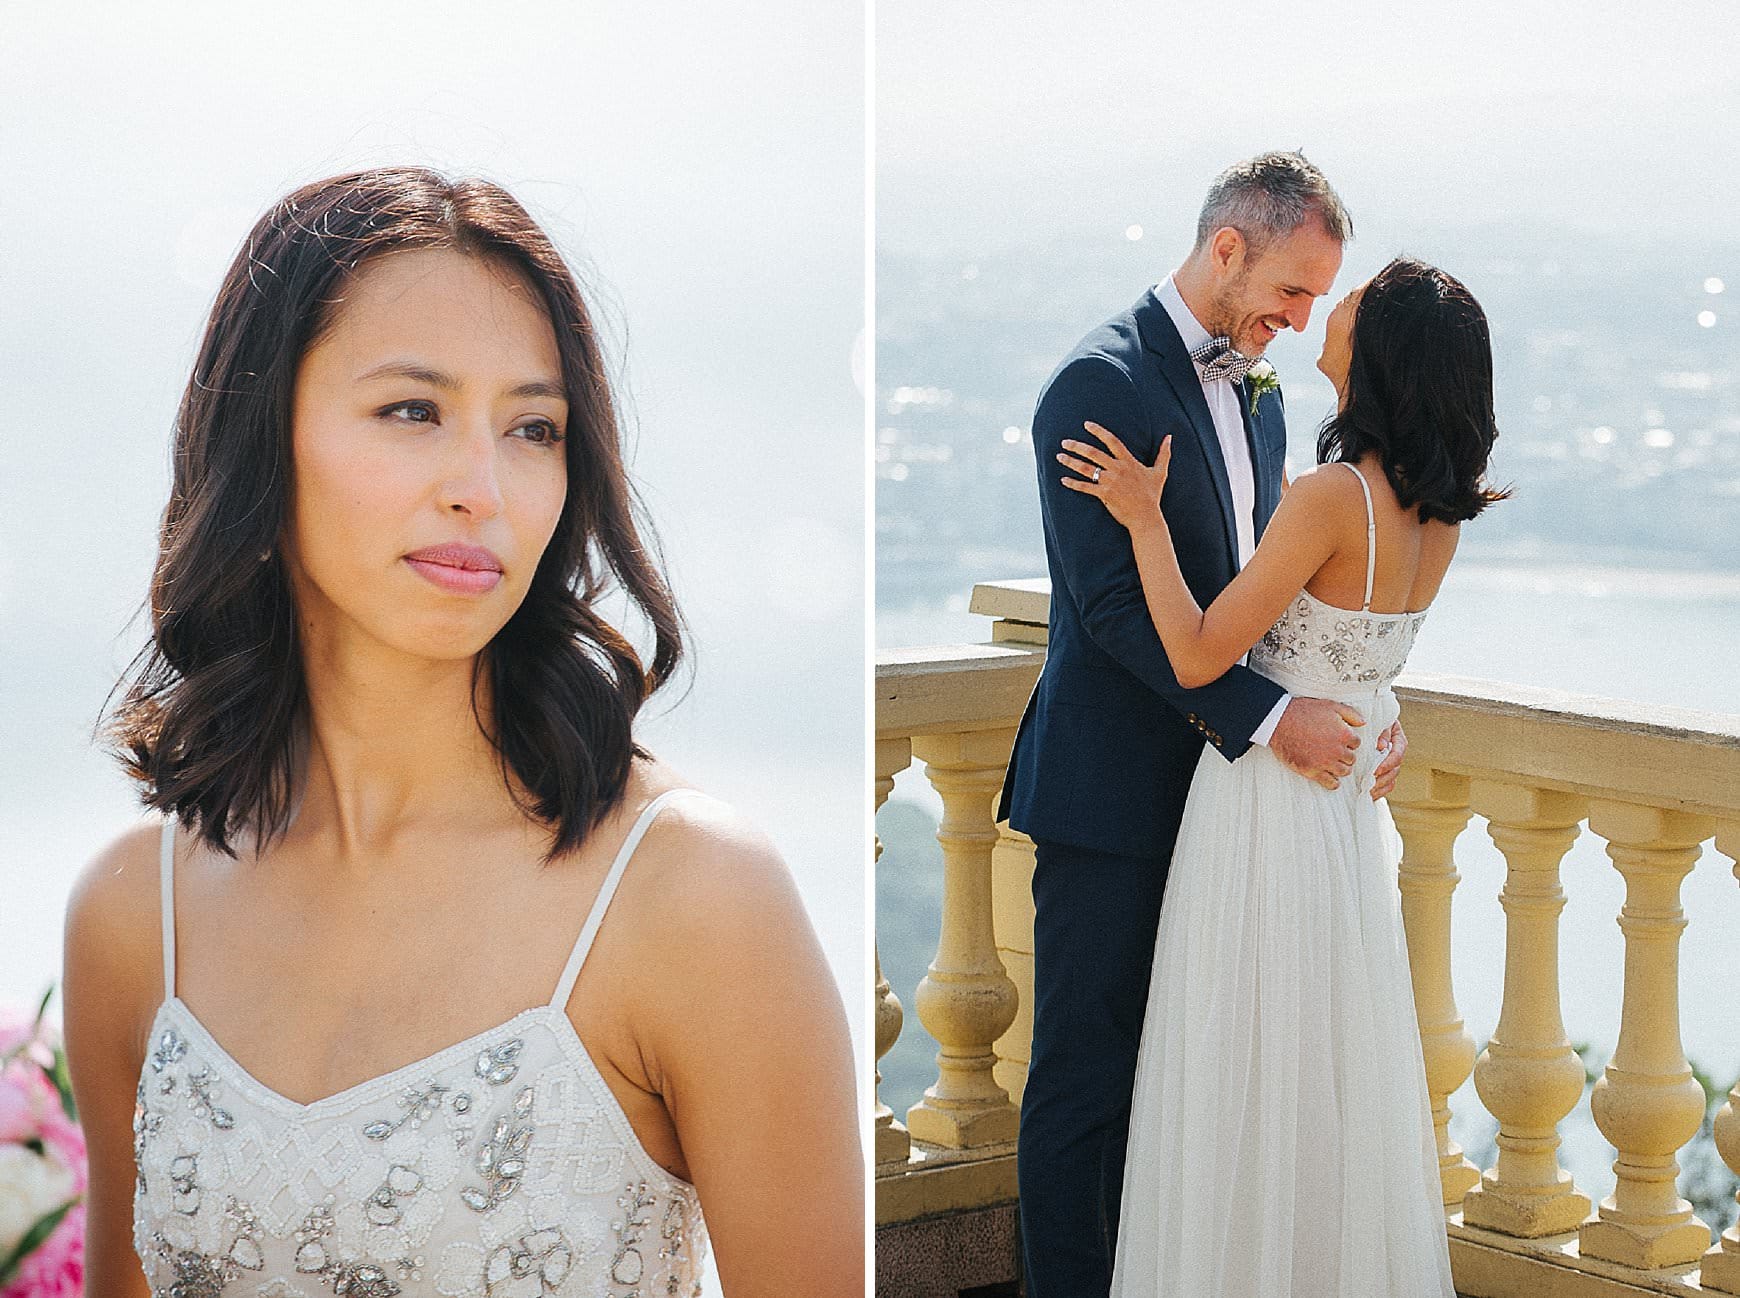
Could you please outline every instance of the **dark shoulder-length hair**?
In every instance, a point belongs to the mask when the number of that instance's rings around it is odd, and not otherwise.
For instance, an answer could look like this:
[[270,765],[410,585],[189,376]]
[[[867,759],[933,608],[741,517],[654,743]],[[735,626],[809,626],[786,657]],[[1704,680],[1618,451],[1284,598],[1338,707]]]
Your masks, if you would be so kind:
[[[473,664],[472,710],[478,717],[478,677],[488,671],[494,726],[484,725],[515,800],[554,829],[548,861],[576,846],[623,795],[633,758],[646,755],[632,737],[633,718],[683,657],[683,625],[622,462],[618,415],[597,333],[574,276],[543,231],[508,192],[485,179],[450,179],[423,168],[381,168],[330,177],[291,192],[259,219],[222,281],[174,427],[172,494],[163,515],[151,591],[152,637],[123,678],[125,697],[104,720],[105,736],[151,806],[183,818],[214,848],[233,854],[230,838],[245,826],[263,842],[287,828],[306,694],[290,586],[278,551],[291,475],[291,410],[296,373],[304,352],[332,326],[347,279],[373,258],[394,250],[449,248],[504,264],[535,286],[553,327],[569,409],[566,502],[522,603]],[[650,665],[597,606],[618,589],[651,627]]]
[[1441,270],[1411,258],[1394,258],[1368,283],[1360,297],[1351,330],[1351,355],[1345,401],[1319,431],[1317,462],[1354,461],[1375,450],[1402,507],[1418,509],[1421,523],[1434,519],[1452,523],[1470,519],[1511,491],[1490,486],[1483,480],[1497,432],[1493,392],[1493,369],[1488,322],[1478,302],[1458,280]]

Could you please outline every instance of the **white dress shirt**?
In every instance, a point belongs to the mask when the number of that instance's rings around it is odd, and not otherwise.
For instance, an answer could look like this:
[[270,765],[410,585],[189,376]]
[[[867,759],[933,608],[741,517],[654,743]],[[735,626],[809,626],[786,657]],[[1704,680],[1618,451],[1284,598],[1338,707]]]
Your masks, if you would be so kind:
[[[1226,467],[1233,503],[1238,567],[1242,569],[1253,556],[1256,546],[1254,518],[1255,491],[1254,472],[1239,399],[1231,381],[1223,378],[1201,385]],[[1171,275],[1156,286],[1155,293],[1178,331],[1188,352],[1210,341],[1212,334],[1199,322],[1184,301]],[[1285,694],[1252,734],[1251,742],[1266,746],[1291,697]]]

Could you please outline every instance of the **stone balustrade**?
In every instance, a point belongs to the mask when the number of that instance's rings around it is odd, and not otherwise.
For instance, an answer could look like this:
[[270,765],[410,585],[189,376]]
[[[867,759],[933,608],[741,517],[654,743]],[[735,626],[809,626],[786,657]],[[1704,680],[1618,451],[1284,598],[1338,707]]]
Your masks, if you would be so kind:
[[[1677,1155],[1702,1125],[1706,1098],[1686,1059],[1680,1029],[1681,884],[1710,843],[1740,879],[1740,717],[1632,705],[1546,690],[1415,674],[1397,683],[1410,752],[1389,805],[1404,845],[1398,878],[1458,1291],[1469,1294],[1740,1293],[1740,1228],[1716,1238],[1679,1192]],[[1012,1144],[1029,1051],[1032,972],[1031,842],[993,821],[995,801],[1022,708],[1043,664],[1047,594],[1044,581],[981,584],[970,607],[993,618],[990,644],[888,651],[877,658],[877,808],[900,772],[918,760],[942,800],[943,897],[933,963],[914,995],[919,1020],[938,1044],[935,1081],[901,1122],[877,1099],[878,1293],[941,1294],[1005,1280],[992,1260],[967,1276],[961,1248],[921,1271],[901,1261],[933,1253],[883,1244],[914,1223],[928,1223],[931,1235],[1015,1200]],[[1584,1071],[1561,1016],[1559,918],[1567,898],[1559,866],[1580,834],[1596,836],[1622,881],[1623,992],[1609,1022],[1578,1027],[1617,1044],[1589,1102],[1595,1124],[1615,1149],[1613,1193],[1594,1205],[1559,1162],[1559,1126],[1583,1101]],[[1451,968],[1451,921],[1458,885],[1456,842],[1477,815],[1503,859],[1504,978],[1500,1019],[1480,1052],[1458,1012]],[[1450,1098],[1472,1076],[1481,1105],[1499,1125],[1492,1167],[1479,1169],[1450,1138]],[[1715,1120],[1716,1147],[1728,1167],[1740,1175],[1740,1084]],[[878,967],[877,1059],[899,1038],[903,1011]],[[1740,955],[1740,894],[1702,933],[1730,934]]]

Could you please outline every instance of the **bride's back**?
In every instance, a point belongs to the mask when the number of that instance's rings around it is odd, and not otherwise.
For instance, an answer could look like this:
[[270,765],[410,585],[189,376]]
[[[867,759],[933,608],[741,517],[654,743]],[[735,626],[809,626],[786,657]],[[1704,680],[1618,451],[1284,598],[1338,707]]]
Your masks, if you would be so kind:
[[1311,471],[1327,475],[1337,488],[1331,493],[1334,515],[1323,519],[1323,526],[1334,530],[1337,544],[1332,555],[1306,583],[1305,590],[1321,603],[1358,611],[1364,602],[1367,571],[1367,513],[1365,495],[1347,469],[1354,468],[1370,488],[1371,520],[1375,527],[1375,558],[1369,611],[1385,614],[1425,610],[1435,598],[1447,572],[1459,539],[1460,524],[1433,520],[1421,522],[1418,509],[1401,506],[1374,452],[1366,454],[1357,465],[1325,464]]

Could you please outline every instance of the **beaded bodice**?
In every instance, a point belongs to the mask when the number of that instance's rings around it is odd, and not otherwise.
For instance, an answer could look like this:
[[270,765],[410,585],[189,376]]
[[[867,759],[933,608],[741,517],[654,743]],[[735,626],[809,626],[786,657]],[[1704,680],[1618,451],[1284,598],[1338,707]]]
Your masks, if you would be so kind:
[[309,1104],[297,1103],[262,1084],[232,1059],[174,992],[172,821],[165,824],[162,854],[166,999],[157,1014],[136,1094],[134,1241],[155,1298],[321,1298],[390,1298],[398,1294],[509,1298],[664,1298],[697,1295],[706,1238],[697,1191],[648,1156],[567,1017],[566,1000],[624,868],[658,809],[679,790],[669,790],[646,807],[625,839],[583,927],[552,1001],[400,1068]]
[[1393,614],[1339,608],[1302,591],[1251,651],[1249,665],[1264,675],[1280,680],[1296,692],[1321,686],[1327,696],[1353,688],[1358,692],[1376,691],[1390,684],[1401,672],[1427,610]]
[[1358,611],[1331,605],[1302,590],[1251,651],[1248,661],[1251,668],[1287,686],[1292,692],[1329,697],[1376,692],[1388,686],[1401,672],[1428,610],[1377,614],[1369,609],[1375,573],[1375,524],[1369,485],[1356,467],[1349,464],[1364,490],[1367,519],[1367,564],[1364,604]]

